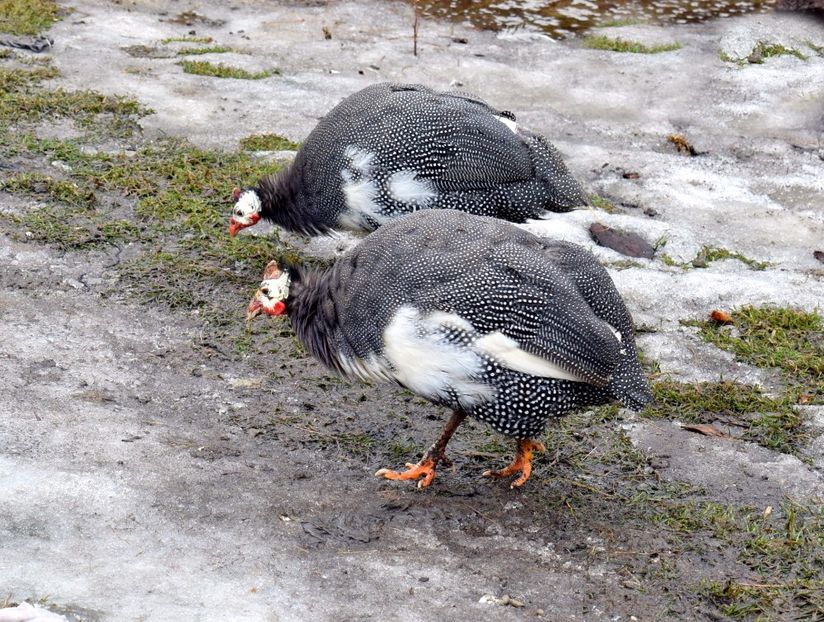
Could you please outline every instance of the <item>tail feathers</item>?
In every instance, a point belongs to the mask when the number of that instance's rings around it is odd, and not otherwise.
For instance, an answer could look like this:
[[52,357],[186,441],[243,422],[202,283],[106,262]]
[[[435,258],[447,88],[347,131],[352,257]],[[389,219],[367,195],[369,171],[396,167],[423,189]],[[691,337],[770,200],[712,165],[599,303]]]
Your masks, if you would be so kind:
[[625,390],[618,398],[625,407],[635,411],[640,411],[647,405],[653,402],[653,396],[648,386],[644,383],[643,385],[631,388],[630,390]]

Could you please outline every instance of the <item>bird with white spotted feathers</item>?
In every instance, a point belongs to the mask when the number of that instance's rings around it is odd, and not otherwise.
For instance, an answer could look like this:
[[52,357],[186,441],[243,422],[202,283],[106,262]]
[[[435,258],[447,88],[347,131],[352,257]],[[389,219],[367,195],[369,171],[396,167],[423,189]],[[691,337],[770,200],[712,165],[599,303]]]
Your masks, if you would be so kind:
[[532,452],[543,448],[537,440],[548,420],[580,407],[617,401],[638,410],[652,399],[638,359],[631,318],[608,274],[587,250],[570,243],[541,238],[505,222],[451,210],[424,210],[391,222],[375,231],[324,272],[306,272],[298,268],[280,268],[272,261],[248,309],[249,319],[259,314],[288,315],[299,340],[326,366],[351,379],[394,381],[434,403],[451,408],[454,412],[442,435],[418,463],[401,472],[383,469],[377,473],[390,479],[421,479],[419,485],[428,486],[453,432],[468,415],[487,424],[499,432],[517,439],[516,458],[510,466],[487,475],[506,476],[521,473],[512,485],[520,486],[530,477]]
[[289,230],[310,234],[325,233],[332,229],[373,230],[393,219],[421,209],[452,209],[519,222],[544,216],[549,212],[565,212],[588,203],[585,193],[564,164],[558,151],[544,138],[517,124],[512,113],[495,109],[477,97],[464,93],[438,92],[423,86],[384,83],[370,86],[344,99],[319,122],[299,151],[294,162],[278,174],[262,178],[255,187],[233,192],[235,203],[229,222],[231,235],[264,219]]

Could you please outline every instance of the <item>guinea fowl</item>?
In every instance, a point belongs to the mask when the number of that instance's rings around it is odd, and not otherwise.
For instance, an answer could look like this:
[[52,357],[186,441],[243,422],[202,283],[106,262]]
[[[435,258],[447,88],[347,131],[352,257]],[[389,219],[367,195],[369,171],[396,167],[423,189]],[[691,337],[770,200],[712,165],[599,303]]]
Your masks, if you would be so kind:
[[490,425],[497,431],[517,439],[516,459],[507,467],[484,475],[505,476],[521,473],[511,486],[520,486],[530,477],[532,452],[544,448],[535,438],[543,432],[547,420],[577,407],[618,401],[637,410],[652,399],[638,360],[630,315],[606,271],[586,249],[570,243],[541,238],[503,221],[449,210],[423,211],[382,226],[322,273],[270,263],[248,310],[248,320],[259,314],[288,315],[298,338],[319,361],[342,375],[367,380],[392,380],[434,403],[449,407],[455,411],[441,436],[418,463],[401,472],[382,469],[376,475],[399,480],[423,478],[418,486],[428,486],[451,436],[467,415]]
[[422,209],[453,209],[518,222],[541,217],[549,211],[562,212],[587,204],[586,194],[566,168],[557,150],[545,139],[517,124],[513,113],[497,110],[470,94],[438,92],[422,86],[384,83],[370,86],[346,98],[318,123],[299,151],[293,163],[278,174],[262,178],[254,188],[234,189],[233,198],[236,202],[228,226],[231,236],[264,218],[288,230],[314,235],[341,228],[372,231],[391,219]]

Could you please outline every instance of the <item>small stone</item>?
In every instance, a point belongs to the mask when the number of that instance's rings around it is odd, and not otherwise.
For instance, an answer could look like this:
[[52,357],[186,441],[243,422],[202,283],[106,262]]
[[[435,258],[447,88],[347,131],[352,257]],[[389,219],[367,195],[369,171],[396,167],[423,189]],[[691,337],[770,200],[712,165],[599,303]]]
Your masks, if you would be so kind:
[[611,228],[597,222],[590,225],[590,233],[592,237],[599,245],[607,247],[627,256],[651,259],[654,255],[655,249],[638,234]]

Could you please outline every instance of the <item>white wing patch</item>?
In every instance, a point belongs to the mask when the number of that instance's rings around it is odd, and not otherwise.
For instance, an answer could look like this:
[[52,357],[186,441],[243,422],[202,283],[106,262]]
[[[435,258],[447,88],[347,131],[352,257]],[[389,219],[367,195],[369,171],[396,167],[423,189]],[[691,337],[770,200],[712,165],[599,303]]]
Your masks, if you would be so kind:
[[508,127],[512,132],[517,134],[517,123],[513,120],[509,118],[502,116],[497,116],[495,118]]
[[380,190],[372,177],[374,162],[376,155],[354,145],[349,145],[343,153],[350,163],[341,170],[340,174],[343,181],[342,190],[344,194],[347,209],[338,217],[338,224],[342,227],[357,230],[375,228],[375,223],[382,224],[388,219],[381,212],[376,200]]
[[347,375],[352,376],[364,381],[390,381],[394,380],[393,369],[373,354],[368,359],[350,358],[342,356],[337,357],[343,370]]
[[375,154],[361,148],[355,145],[348,145],[344,153],[345,157],[349,160],[351,166],[362,174],[370,174]]
[[424,206],[431,199],[438,195],[428,180],[418,179],[416,171],[404,170],[393,174],[388,181],[388,185],[389,191],[392,197],[399,202],[410,204],[420,207]]
[[482,372],[482,359],[472,350],[447,341],[440,329],[444,325],[461,326],[467,322],[460,317],[438,312],[424,319],[417,310],[408,305],[400,308],[384,331],[384,354],[394,369],[395,379],[414,392],[431,399],[448,398],[453,390],[464,408],[493,398],[494,388],[477,380]]
[[517,342],[499,332],[494,332],[475,340],[475,346],[480,350],[497,361],[502,365],[512,370],[536,376],[583,382],[583,379],[566,371],[559,366],[545,359],[522,350]]

